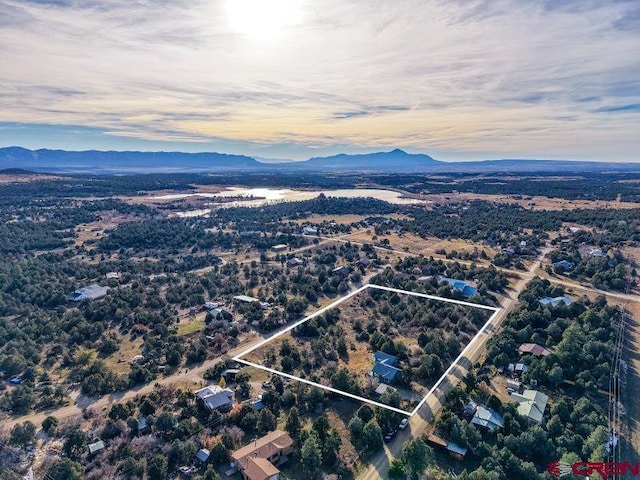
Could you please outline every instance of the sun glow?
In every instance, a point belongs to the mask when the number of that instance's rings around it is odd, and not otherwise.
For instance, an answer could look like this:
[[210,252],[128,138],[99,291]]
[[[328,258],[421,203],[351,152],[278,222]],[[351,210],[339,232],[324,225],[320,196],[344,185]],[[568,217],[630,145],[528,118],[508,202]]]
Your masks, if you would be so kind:
[[230,28],[234,32],[257,38],[271,38],[281,35],[286,28],[296,23],[300,17],[300,0],[227,0],[226,5]]

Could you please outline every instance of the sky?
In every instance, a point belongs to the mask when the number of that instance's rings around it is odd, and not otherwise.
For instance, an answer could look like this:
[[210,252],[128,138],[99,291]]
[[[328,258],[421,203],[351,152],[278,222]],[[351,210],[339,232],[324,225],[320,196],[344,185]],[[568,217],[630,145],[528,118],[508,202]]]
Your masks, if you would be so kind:
[[505,158],[535,158],[640,162],[640,3],[636,0],[367,0],[0,0],[0,145],[63,149],[213,151],[279,159],[298,159],[342,153],[358,153],[399,148],[453,161]]

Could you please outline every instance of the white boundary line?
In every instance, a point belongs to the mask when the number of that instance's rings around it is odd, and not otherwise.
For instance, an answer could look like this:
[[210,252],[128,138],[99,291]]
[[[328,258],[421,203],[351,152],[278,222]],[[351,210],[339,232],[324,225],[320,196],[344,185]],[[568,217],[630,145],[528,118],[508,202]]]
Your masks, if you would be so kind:
[[[372,284],[366,284],[343,297],[271,336],[235,356],[233,360],[259,369],[310,385],[357,400],[393,411],[410,417],[414,415],[450,373],[480,335],[482,335],[493,321],[501,308],[425,294]],[[489,319],[471,340],[415,408],[410,412],[387,405],[302,378],[287,374],[283,372],[248,361],[241,358],[276,338],[292,330],[303,323],[322,314],[335,307],[368,288],[377,289],[435,300],[494,311]]]

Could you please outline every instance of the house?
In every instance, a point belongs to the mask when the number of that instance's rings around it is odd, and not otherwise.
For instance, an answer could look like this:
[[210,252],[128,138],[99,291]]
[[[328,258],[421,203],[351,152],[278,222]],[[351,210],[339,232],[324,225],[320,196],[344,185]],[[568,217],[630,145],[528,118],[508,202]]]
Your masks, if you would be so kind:
[[518,349],[519,354],[531,354],[535,356],[549,356],[552,352],[548,349],[537,344],[529,343],[522,343]]
[[427,443],[437,448],[441,448],[449,452],[450,455],[458,460],[463,460],[467,452],[467,449],[461,447],[454,443],[440,437],[434,434],[430,434],[427,439]]
[[270,248],[274,251],[282,251],[287,249],[289,247],[285,244],[278,244],[273,246]]
[[105,278],[108,279],[116,279],[116,280],[121,278],[121,274],[118,272],[109,272],[105,274]]
[[361,256],[357,263],[362,266],[365,267],[367,267],[370,263],[370,259],[366,256]]
[[574,265],[573,263],[566,260],[561,260],[563,261],[555,262],[551,265],[555,268],[565,270],[567,271],[572,269]]
[[302,229],[302,233],[305,235],[317,235],[318,233],[318,229],[314,227],[303,227]]
[[248,445],[232,453],[232,459],[241,474],[243,479],[248,480],[279,480],[279,476],[280,472],[274,463],[279,463],[286,459],[286,456],[293,452],[293,439],[285,432],[276,430],[254,441]]
[[464,412],[464,416],[470,417],[475,414],[475,413],[477,409],[477,405],[475,402],[471,401],[465,406]]
[[203,310],[207,310],[210,311],[219,307],[224,304],[217,302],[206,302],[202,307]]
[[539,300],[539,303],[544,306],[551,304],[553,307],[557,307],[560,303],[564,303],[566,305],[571,305],[572,301],[571,299],[565,296],[561,296],[557,297],[545,297]]
[[491,409],[481,405],[478,405],[471,421],[474,424],[485,428],[492,431],[498,428],[504,428],[504,420],[501,415]]
[[208,461],[210,455],[210,451],[207,449],[202,448],[198,451],[195,456],[200,462],[204,463]]
[[213,319],[214,320],[228,321],[232,321],[233,319],[233,314],[232,314],[228,311],[224,309],[218,308],[213,308],[209,313]]
[[472,286],[469,282],[464,281],[441,276],[438,276],[438,281],[442,283],[448,283],[453,289],[462,293],[466,296],[474,296],[477,292],[477,288]]
[[88,449],[90,454],[94,454],[105,448],[105,443],[101,440],[99,440],[95,442],[88,445]]
[[286,263],[287,267],[291,268],[296,267],[302,264],[303,263],[299,258],[295,257],[294,258],[288,259]]
[[233,296],[233,300],[240,303],[247,303],[260,302],[260,300],[256,298],[244,295]]
[[526,364],[522,363],[518,363],[514,364],[510,363],[507,368],[509,372],[521,374],[519,373],[525,373],[528,371],[528,367]]
[[382,363],[393,366],[397,365],[398,361],[397,357],[394,356],[381,351],[376,351],[374,354],[374,361],[377,363]]
[[374,366],[371,372],[371,375],[376,377],[388,384],[393,382],[400,370],[394,366],[398,363],[398,358],[380,351],[374,352]]
[[231,389],[225,388],[224,389],[217,385],[210,385],[194,392],[197,400],[206,408],[211,411],[216,410],[223,411],[228,411],[233,407],[234,399],[234,394]]
[[375,390],[375,394],[380,397],[382,396],[388,391],[393,392],[391,391],[396,391],[396,389],[384,383],[380,383],[376,389]]
[[510,396],[510,401],[518,404],[517,409],[519,414],[528,418],[532,421],[539,423],[542,421],[548,400],[548,396],[538,391],[527,389],[522,394],[518,393],[512,393]]
[[578,233],[584,231],[581,228],[577,227],[568,227],[568,230],[572,233]]
[[137,430],[138,434],[144,434],[149,432],[150,431],[150,427],[146,418],[143,417],[137,420]]
[[588,253],[591,256],[597,257],[601,257],[605,255],[604,254],[603,251],[599,248],[595,249],[590,249]]
[[262,400],[262,395],[261,395],[256,399],[251,401],[250,404],[253,409],[257,411],[262,410],[260,409],[264,408],[264,404]]
[[333,269],[332,272],[334,275],[338,275],[343,277],[349,274],[351,269],[347,266],[343,265]]
[[416,281],[419,283],[431,283],[434,277],[431,275],[424,275],[426,276],[422,276],[418,277]]
[[106,296],[109,287],[103,287],[96,284],[90,285],[76,290],[68,296],[69,301],[80,302],[86,300],[97,300]]

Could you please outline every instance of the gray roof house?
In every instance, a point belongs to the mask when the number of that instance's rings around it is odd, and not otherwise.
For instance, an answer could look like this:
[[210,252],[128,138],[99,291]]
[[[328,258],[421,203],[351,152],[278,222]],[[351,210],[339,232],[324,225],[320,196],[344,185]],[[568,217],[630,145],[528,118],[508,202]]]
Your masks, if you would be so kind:
[[510,401],[518,404],[517,409],[518,413],[532,421],[539,423],[542,421],[548,400],[548,396],[538,391],[527,389],[522,394],[518,393],[512,393],[510,396]]
[[232,389],[224,388],[224,389],[217,385],[210,385],[195,392],[196,398],[210,411],[214,410],[227,411],[233,407],[234,401],[234,395]]
[[497,428],[504,428],[504,420],[501,415],[491,409],[481,405],[478,405],[474,415],[471,422],[476,425],[481,426],[491,431]]
[[71,293],[68,297],[69,301],[80,302],[86,300],[96,300],[104,297],[107,293],[109,287],[103,287],[96,284],[93,284],[88,286],[78,289]]

